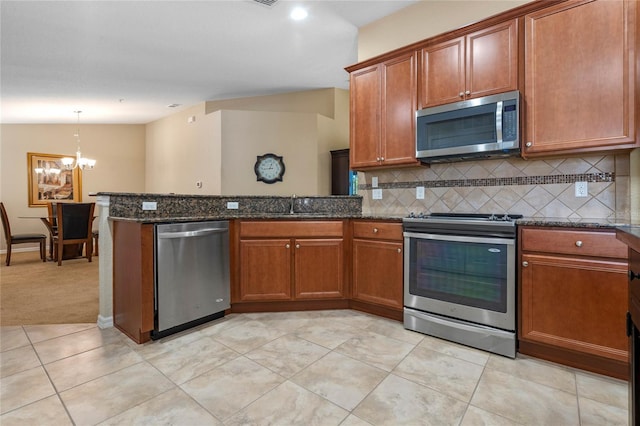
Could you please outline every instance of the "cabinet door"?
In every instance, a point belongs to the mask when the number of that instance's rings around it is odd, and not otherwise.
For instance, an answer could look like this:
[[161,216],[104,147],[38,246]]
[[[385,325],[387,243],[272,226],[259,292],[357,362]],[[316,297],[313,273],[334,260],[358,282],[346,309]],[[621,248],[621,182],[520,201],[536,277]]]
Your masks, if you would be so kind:
[[381,147],[381,161],[383,165],[419,164],[415,157],[415,114],[417,107],[417,89],[415,55],[412,53],[384,63],[382,77],[382,115],[381,126],[382,130]]
[[421,50],[421,58],[419,74],[420,84],[420,91],[419,108],[423,108],[462,100],[464,95],[465,79],[465,58],[464,54],[465,42],[464,36],[455,39],[440,43]]
[[353,239],[353,298],[364,301],[399,309],[403,309],[403,264],[402,243],[370,240]]
[[518,31],[517,20],[512,20],[471,34],[466,37],[466,75],[465,98],[474,98],[518,89]]
[[380,66],[376,65],[351,73],[350,79],[350,165],[352,169],[375,166],[379,166],[380,150],[380,140],[381,130],[380,123],[381,85]]
[[538,255],[522,254],[523,263],[521,283],[521,298],[522,302],[520,339],[533,341],[626,362],[628,355],[627,340],[625,329],[628,293],[627,288],[626,262],[605,261]]
[[634,109],[635,49],[636,13],[637,1],[601,1],[566,2],[525,16],[525,57],[526,147],[523,155],[567,153],[618,148],[630,148],[634,146],[636,113]]
[[245,301],[270,300],[291,300],[291,252],[291,239],[269,239],[267,240],[240,240],[240,262],[241,266],[240,283],[240,300]]
[[295,244],[295,299],[302,299],[344,298],[344,252],[342,239],[296,239]]

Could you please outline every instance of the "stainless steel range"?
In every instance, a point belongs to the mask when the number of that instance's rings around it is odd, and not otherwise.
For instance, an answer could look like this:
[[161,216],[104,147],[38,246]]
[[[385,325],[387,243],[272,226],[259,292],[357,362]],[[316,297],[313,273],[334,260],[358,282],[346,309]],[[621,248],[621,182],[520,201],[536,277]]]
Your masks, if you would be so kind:
[[403,220],[404,240],[404,324],[405,328],[513,358],[516,352],[516,243],[516,221],[522,215],[488,214],[445,214],[433,213],[428,215],[411,215]]

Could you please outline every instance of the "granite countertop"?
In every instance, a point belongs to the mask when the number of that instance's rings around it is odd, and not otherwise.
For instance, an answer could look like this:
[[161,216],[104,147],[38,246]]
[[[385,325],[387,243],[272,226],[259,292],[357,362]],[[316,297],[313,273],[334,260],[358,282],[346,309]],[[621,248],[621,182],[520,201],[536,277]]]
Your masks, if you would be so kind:
[[616,228],[616,237],[620,240],[625,243],[635,251],[640,252],[640,225],[627,225],[625,226],[620,226]]
[[614,218],[581,218],[577,219],[571,218],[534,217],[533,217],[527,217],[516,220],[516,224],[520,226],[534,226],[557,227],[590,228],[609,228],[614,229],[620,226],[627,225],[627,221]]

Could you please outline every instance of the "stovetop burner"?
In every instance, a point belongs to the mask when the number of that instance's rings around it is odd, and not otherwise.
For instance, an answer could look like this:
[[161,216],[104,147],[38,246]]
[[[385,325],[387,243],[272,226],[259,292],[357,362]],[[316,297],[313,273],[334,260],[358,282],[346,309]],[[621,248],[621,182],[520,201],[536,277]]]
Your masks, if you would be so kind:
[[411,212],[408,217],[414,219],[437,219],[460,220],[495,221],[511,222],[523,217],[523,215],[517,214],[497,214],[493,213],[489,214],[479,213],[416,213]]

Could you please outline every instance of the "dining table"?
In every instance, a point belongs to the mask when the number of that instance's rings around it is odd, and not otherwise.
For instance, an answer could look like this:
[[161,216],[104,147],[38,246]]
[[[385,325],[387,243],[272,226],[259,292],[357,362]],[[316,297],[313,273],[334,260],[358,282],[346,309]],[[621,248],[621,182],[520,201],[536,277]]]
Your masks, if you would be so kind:
[[[53,245],[53,238],[54,228],[53,223],[56,218],[49,216],[18,216],[19,219],[36,219],[40,220],[47,229],[49,233],[50,237],[49,248],[49,254],[47,257],[47,261],[55,261],[53,254],[54,250]],[[75,258],[82,257],[82,253],[84,244],[80,243],[77,247],[74,245],[67,245],[63,246],[63,251],[62,255],[63,260],[71,259]],[[93,217],[94,221],[97,216],[96,216]]]

